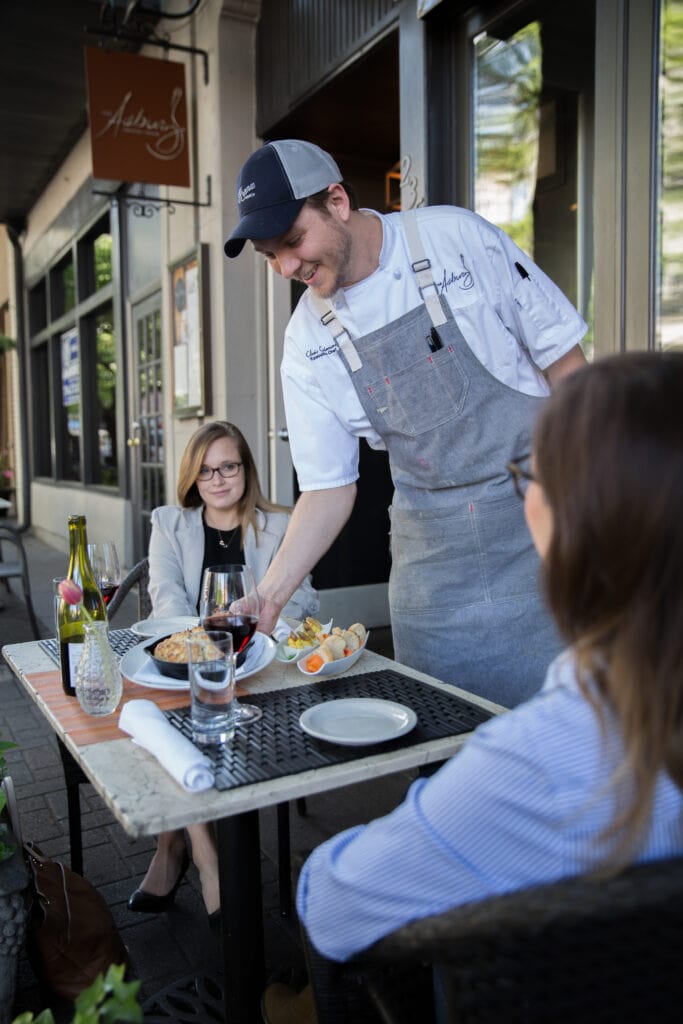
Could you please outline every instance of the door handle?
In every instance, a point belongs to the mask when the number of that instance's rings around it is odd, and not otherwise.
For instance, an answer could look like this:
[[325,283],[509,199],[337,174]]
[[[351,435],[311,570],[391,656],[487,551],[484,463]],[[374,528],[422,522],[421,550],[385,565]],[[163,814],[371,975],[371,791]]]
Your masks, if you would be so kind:
[[126,442],[128,447],[135,447],[140,446],[141,442],[140,438],[136,437],[129,437]]

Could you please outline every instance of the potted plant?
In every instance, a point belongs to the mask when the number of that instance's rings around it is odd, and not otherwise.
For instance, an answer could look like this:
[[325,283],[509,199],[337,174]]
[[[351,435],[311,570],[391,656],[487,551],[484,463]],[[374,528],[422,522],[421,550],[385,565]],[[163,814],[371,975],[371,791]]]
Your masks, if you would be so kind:
[[[100,975],[90,987],[82,992],[75,1001],[74,1012],[71,1024],[112,1024],[115,1022],[142,1022],[143,1018],[137,997],[140,981],[136,981],[128,983],[124,981],[125,965],[110,965],[104,978]],[[22,1013],[11,1024],[54,1024],[54,1016],[50,1010],[46,1009],[37,1016],[30,1012]]]
[[13,1004],[19,952],[23,946],[28,918],[26,892],[28,885],[28,874],[23,858],[20,842],[15,834],[19,825],[13,826],[8,806],[8,794],[13,797],[11,781],[6,775],[5,751],[16,745],[7,741],[0,741],[0,818],[0,1024],[6,1024]]

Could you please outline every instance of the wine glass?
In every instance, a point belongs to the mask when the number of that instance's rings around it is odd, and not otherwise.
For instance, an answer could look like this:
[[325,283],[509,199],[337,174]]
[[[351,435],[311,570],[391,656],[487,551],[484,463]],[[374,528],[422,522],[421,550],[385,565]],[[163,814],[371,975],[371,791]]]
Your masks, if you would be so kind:
[[[250,568],[244,565],[211,566],[205,570],[200,599],[200,621],[205,630],[226,630],[232,635],[234,658],[245,651],[255,631],[259,616],[260,603],[253,574]],[[236,722],[237,726],[251,723],[259,719],[263,713],[258,707],[236,701]]]
[[102,596],[106,608],[119,588],[121,581],[121,575],[119,561],[115,545],[112,541],[88,543],[88,556],[95,581]]

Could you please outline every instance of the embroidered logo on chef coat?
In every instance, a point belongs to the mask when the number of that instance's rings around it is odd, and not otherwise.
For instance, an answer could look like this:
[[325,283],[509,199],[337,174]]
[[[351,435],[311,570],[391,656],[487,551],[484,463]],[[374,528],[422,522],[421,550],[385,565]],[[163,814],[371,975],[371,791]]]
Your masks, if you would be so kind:
[[333,342],[327,346],[320,345],[316,348],[310,348],[306,350],[306,356],[310,361],[314,361],[322,357],[336,353],[338,349],[336,342]]
[[452,270],[449,275],[445,267],[441,281],[436,282],[436,286],[439,294],[443,294],[450,286],[455,284],[461,291],[467,291],[474,287],[474,281],[472,273],[465,263],[464,255],[460,253],[461,265],[462,269],[458,271]]

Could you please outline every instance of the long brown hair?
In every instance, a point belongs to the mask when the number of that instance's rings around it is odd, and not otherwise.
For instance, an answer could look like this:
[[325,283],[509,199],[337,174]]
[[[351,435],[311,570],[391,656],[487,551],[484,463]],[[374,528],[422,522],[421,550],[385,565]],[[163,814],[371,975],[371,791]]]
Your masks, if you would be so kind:
[[241,431],[233,424],[226,421],[212,421],[201,426],[192,436],[186,446],[180,461],[177,489],[178,502],[181,507],[188,508],[200,507],[203,503],[196,484],[199,471],[205,460],[206,452],[213,442],[222,438],[227,438],[235,443],[245,477],[245,489],[237,507],[241,529],[241,543],[245,543],[247,527],[252,526],[258,543],[258,535],[256,519],[256,510],[269,511],[290,511],[284,507],[271,503],[262,493],[255,463],[250,449]]
[[615,714],[626,750],[621,776],[629,781],[629,797],[622,797],[605,836],[614,838],[619,857],[637,841],[649,818],[657,773],[664,769],[680,789],[683,784],[683,352],[643,353],[609,357],[564,379],[546,404],[537,423],[534,440],[535,470],[553,515],[553,533],[544,568],[547,598],[560,630],[576,652],[581,688],[605,722],[605,704]]

